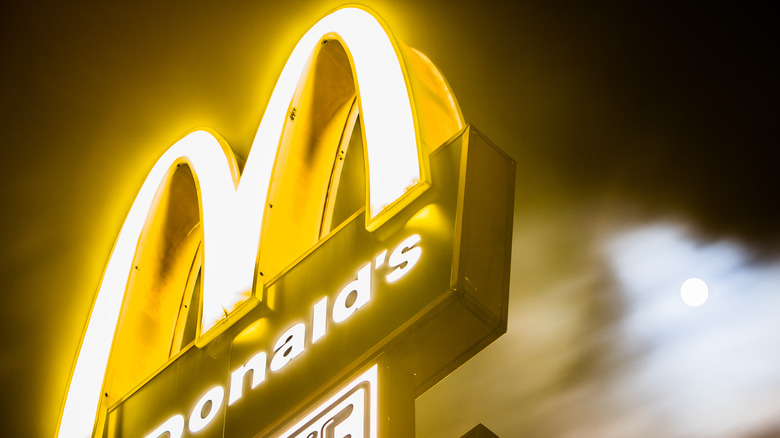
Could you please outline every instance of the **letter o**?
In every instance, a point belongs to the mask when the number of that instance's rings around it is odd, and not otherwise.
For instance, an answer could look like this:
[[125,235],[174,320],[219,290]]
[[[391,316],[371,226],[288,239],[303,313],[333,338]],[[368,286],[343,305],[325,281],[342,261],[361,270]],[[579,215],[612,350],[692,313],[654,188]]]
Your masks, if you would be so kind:
[[167,433],[169,436],[169,438],[181,438],[184,427],[184,418],[180,415],[175,415],[169,419],[150,434],[145,437],[148,438],[159,438]]
[[[207,426],[214,418],[221,407],[224,397],[224,390],[220,385],[211,389],[202,396],[195,406],[190,416],[189,425],[189,430],[193,433],[198,432]],[[211,401],[211,406],[208,413],[205,417],[201,417],[202,411],[208,401]]]

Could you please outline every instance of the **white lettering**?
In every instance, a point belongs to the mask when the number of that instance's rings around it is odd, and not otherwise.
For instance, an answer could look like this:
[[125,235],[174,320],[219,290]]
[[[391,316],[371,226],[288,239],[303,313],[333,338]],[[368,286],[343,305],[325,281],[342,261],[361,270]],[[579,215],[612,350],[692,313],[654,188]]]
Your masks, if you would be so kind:
[[274,356],[269,367],[273,371],[277,371],[284,367],[288,362],[300,354],[304,349],[305,334],[306,328],[303,323],[298,323],[293,326],[284,333],[277,341],[274,347]]
[[312,343],[314,343],[325,335],[326,331],[327,317],[327,307],[328,299],[325,297],[315,304],[313,311],[312,326]]
[[[273,350],[273,357],[268,364],[268,355],[264,352],[258,352],[243,365],[232,372],[230,376],[228,405],[232,405],[243,396],[246,374],[252,373],[250,390],[266,380],[266,367],[275,372],[279,371],[288,363],[304,351],[306,340],[306,324],[296,323],[285,331],[276,341]],[[337,323],[345,321],[358,309],[367,304],[371,298],[372,275],[371,262],[359,269],[356,279],[352,281],[340,291],[334,300],[332,311],[332,320]],[[391,272],[386,276],[386,280],[391,283],[396,281],[408,273],[418,263],[423,249],[418,245],[422,239],[416,234],[404,240],[387,256],[388,251],[384,250],[374,258],[375,269],[382,267],[387,263]],[[189,428],[192,433],[198,432],[207,426],[215,417],[221,408],[224,398],[224,387],[218,386],[207,391],[197,403],[191,413],[189,421]],[[312,310],[311,330],[312,328],[311,343],[315,343],[326,335],[328,320],[328,297],[326,296],[315,303]],[[181,438],[185,421],[183,415],[175,415],[144,438],[161,438],[169,433],[169,438]],[[321,432],[332,431],[338,423],[334,423],[328,427],[323,427]]]
[[403,241],[391,254],[389,260],[390,266],[395,269],[387,275],[387,281],[391,283],[396,281],[408,273],[415,264],[419,261],[422,251],[420,247],[416,246],[421,240],[420,236],[415,234]]
[[[339,293],[334,302],[333,311],[333,320],[338,323],[344,321],[358,309],[370,301],[371,285],[371,264],[369,263],[359,270],[357,280],[350,283]],[[349,299],[354,296],[354,300]]]
[[[198,432],[207,426],[213,419],[221,407],[224,397],[224,389],[220,386],[216,386],[204,394],[195,406],[190,416],[189,424],[189,428],[192,433]],[[208,411],[203,417],[204,411],[208,405]]]
[[175,415],[169,419],[159,427],[153,431],[153,432],[146,436],[146,438],[158,438],[162,437],[166,433],[168,433],[170,438],[180,438],[182,435],[184,427],[184,417],[181,415]]
[[377,269],[383,265],[386,259],[387,254],[387,250],[384,250],[383,252],[376,256],[375,261],[375,269]]
[[236,401],[242,397],[245,376],[248,372],[252,372],[252,377],[251,390],[265,380],[265,372],[267,361],[267,356],[265,352],[260,352],[251,358],[247,363],[236,370],[231,374],[231,378],[228,405],[232,405]]

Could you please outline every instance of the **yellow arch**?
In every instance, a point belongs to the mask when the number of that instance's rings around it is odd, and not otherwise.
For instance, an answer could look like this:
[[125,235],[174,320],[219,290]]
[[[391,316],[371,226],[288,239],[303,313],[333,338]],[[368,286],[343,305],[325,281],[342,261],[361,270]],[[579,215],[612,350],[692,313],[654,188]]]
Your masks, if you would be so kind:
[[95,423],[104,376],[130,270],[138,241],[156,193],[171,166],[184,160],[190,165],[199,187],[204,236],[203,313],[201,331],[205,333],[247,298],[247,291],[251,291],[266,201],[275,158],[290,104],[312,51],[324,36],[336,36],[349,51],[361,109],[363,130],[368,158],[368,184],[369,189],[368,226],[373,229],[383,222],[383,218],[409,202],[428,180],[427,153],[417,125],[419,108],[415,106],[411,95],[414,87],[406,71],[403,54],[412,62],[424,66],[438,84],[431,85],[446,94],[444,112],[452,123],[447,124],[443,135],[449,136],[463,126],[462,116],[446,84],[430,62],[420,54],[398,46],[385,26],[369,11],[357,7],[337,10],[316,23],[299,41],[281,73],[259,127],[243,173],[239,179],[238,168],[231,150],[206,131],[194,131],[169,148],[151,170],[129,212],[112,251],[95,300],[73,372],[60,420],[58,437],[82,437],[91,435]]

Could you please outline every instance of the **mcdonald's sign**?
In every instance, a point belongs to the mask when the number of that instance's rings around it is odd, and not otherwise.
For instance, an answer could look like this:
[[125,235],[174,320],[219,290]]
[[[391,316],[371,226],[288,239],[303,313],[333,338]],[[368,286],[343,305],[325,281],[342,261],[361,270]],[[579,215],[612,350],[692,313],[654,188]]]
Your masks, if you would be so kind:
[[58,437],[163,437],[342,436],[347,429],[355,436],[409,436],[392,428],[375,412],[386,404],[385,384],[407,379],[411,401],[506,330],[515,163],[464,121],[455,99],[442,75],[423,54],[396,41],[381,21],[366,8],[340,8],[316,23],[300,40],[281,73],[244,166],[216,133],[195,130],[170,147],[152,168],[129,211],[106,266],[74,366],[59,425]]

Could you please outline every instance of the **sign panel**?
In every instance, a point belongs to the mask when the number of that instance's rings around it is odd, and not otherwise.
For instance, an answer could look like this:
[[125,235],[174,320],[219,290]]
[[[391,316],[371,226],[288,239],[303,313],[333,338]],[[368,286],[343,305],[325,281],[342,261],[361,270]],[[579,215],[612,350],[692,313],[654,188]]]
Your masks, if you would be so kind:
[[133,393],[113,407],[108,415],[106,437],[161,437],[165,424],[184,424],[183,437],[243,437],[266,436],[319,395],[385,351],[392,355],[400,366],[414,375],[414,391],[421,393],[506,330],[510,239],[515,164],[470,127],[431,156],[432,186],[374,234],[366,230],[360,213],[266,285],[264,295],[270,309],[257,307],[203,348],[191,348]]

